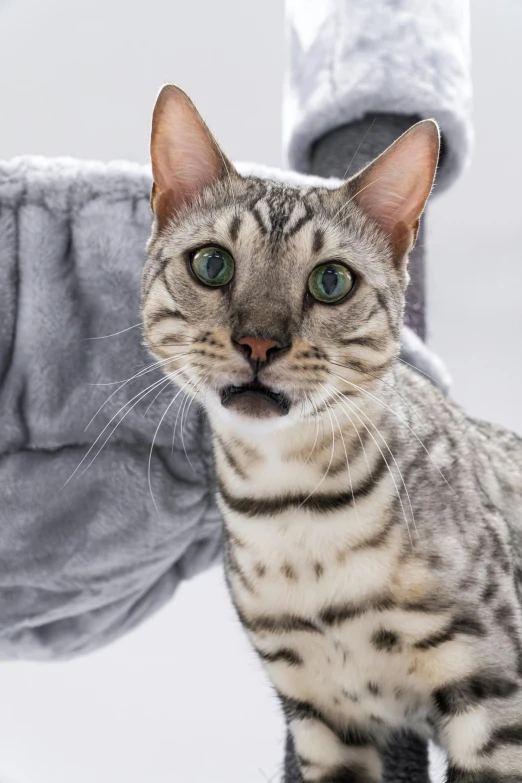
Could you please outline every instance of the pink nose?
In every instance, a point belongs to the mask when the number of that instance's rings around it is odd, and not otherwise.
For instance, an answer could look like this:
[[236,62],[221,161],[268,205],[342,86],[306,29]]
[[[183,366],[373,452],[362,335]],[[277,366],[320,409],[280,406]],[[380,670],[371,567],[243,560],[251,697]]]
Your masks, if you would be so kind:
[[247,346],[250,350],[250,355],[248,358],[255,361],[267,361],[267,354],[270,349],[275,348],[279,348],[281,347],[279,343],[273,340],[267,339],[260,339],[252,337],[243,337],[238,340],[238,344]]

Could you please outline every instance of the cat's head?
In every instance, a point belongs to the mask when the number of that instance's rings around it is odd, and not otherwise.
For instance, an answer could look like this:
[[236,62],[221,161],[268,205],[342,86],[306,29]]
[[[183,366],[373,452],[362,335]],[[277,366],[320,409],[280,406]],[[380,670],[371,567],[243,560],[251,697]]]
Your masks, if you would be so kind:
[[312,416],[340,391],[347,393],[368,388],[387,370],[398,354],[407,281],[407,256],[415,241],[420,217],[432,187],[439,151],[439,133],[436,123],[428,119],[415,125],[372,163],[337,189],[295,187],[239,175],[217,144],[189,98],[177,87],[168,85],[161,91],[154,110],[151,149],[154,185],[151,200],[155,218],[143,280],[143,320],[146,343],[167,374],[188,393],[196,396],[213,417],[222,417],[237,427],[277,427]]

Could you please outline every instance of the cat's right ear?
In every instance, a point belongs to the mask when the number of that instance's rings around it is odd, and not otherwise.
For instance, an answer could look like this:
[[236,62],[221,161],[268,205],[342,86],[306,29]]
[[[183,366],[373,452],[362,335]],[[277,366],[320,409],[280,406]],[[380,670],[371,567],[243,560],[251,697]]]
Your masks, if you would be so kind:
[[152,122],[151,145],[151,155],[153,179],[153,187],[151,197],[151,205],[159,225],[164,226],[173,215],[207,186],[226,176],[239,176],[230,162],[224,155],[193,103],[183,90],[174,85],[165,85],[160,92],[155,105]]

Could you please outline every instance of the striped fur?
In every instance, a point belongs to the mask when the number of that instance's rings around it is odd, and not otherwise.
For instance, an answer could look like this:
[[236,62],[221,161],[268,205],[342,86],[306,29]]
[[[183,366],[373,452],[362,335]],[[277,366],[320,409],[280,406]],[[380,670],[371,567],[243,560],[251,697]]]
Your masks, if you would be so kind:
[[[172,378],[203,405],[212,424],[224,533],[227,581],[238,615],[277,690],[292,734],[304,781],[312,783],[379,783],[382,779],[381,751],[393,734],[404,727],[436,740],[448,751],[452,783],[503,783],[522,781],[522,441],[503,429],[471,420],[424,379],[396,359],[407,278],[405,262],[389,238],[350,195],[350,183],[339,191],[305,190],[233,174],[215,179],[166,223],[156,220],[143,282],[143,317],[146,342]],[[263,383],[286,394],[292,404],[288,416],[258,420],[224,409],[219,399],[223,386],[250,382],[253,369],[231,343],[232,334],[278,335],[292,342],[289,351],[262,370]],[[305,293],[309,270],[326,259],[344,259],[359,277],[358,289],[346,303],[333,307],[311,303]],[[187,267],[187,252],[206,243],[225,247],[237,261],[234,282],[224,290],[212,290],[194,282]]]

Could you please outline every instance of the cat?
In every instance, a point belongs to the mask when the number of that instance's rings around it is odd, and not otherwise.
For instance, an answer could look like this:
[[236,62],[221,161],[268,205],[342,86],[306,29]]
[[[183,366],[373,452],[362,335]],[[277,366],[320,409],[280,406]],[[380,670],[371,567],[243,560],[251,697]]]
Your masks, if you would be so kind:
[[407,262],[435,176],[439,151],[439,129],[432,119],[415,124],[371,164],[336,189],[302,188],[240,175],[225,156],[186,93],[169,84],[160,93],[153,114],[151,146],[154,220],[143,277],[142,310],[145,342],[168,376],[202,405],[210,419],[224,528],[225,572],[236,611],[279,696],[293,740],[302,776],[307,783],[379,783],[382,779],[382,751],[398,731],[411,730],[440,744],[448,754],[448,783],[513,783],[522,781],[522,440],[505,429],[469,418],[428,381],[398,359],[408,271]]

